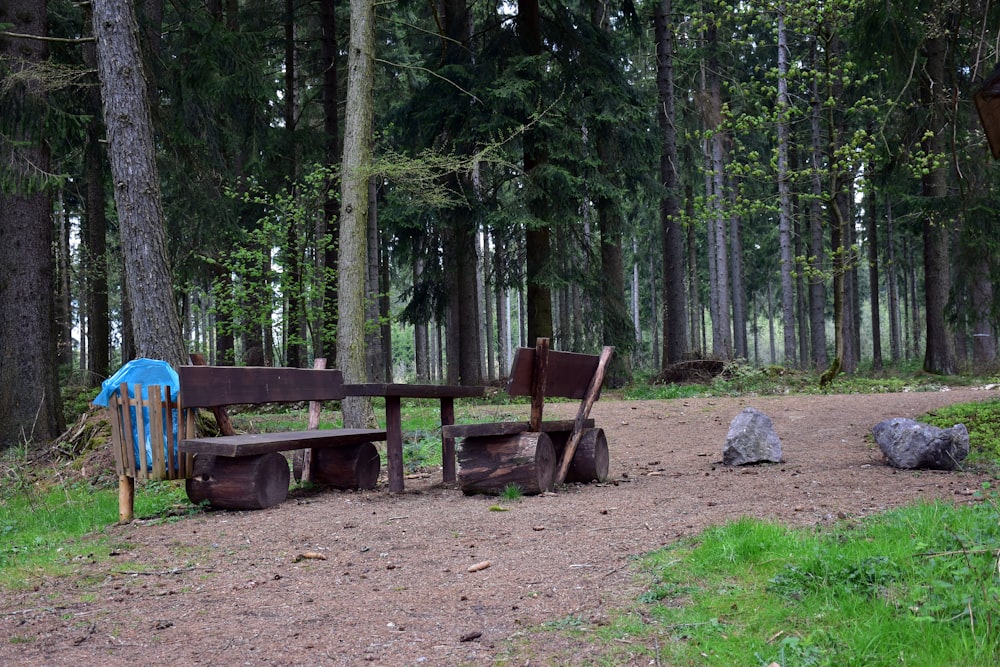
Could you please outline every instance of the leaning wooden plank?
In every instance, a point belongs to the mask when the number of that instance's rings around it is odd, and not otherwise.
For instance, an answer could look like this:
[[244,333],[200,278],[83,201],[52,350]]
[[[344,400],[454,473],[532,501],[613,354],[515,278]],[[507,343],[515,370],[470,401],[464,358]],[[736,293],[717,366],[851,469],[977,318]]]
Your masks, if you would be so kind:
[[[446,437],[456,438],[485,436],[490,435],[513,435],[531,430],[529,422],[523,421],[515,422],[502,422],[478,424],[461,424],[442,427],[442,434]],[[537,431],[546,432],[571,431],[575,425],[575,420],[550,420],[541,422]],[[594,419],[587,419],[584,423],[584,428],[594,428]]]
[[589,413],[600,392],[607,366],[615,348],[606,345],[602,350],[597,367],[590,381],[582,403],[579,409],[573,430],[567,442],[555,480],[556,485],[562,484],[565,480],[584,428],[584,421],[589,417]]
[[369,429],[333,429],[327,430],[263,433],[190,439],[183,440],[180,444],[180,450],[187,453],[232,457],[246,456],[306,448],[358,444],[364,442],[385,440],[386,434],[385,430]]

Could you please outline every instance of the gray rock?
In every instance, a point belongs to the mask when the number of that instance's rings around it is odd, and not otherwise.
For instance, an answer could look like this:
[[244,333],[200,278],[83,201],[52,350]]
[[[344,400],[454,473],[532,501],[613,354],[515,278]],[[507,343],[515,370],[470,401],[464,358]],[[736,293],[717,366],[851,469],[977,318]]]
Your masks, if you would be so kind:
[[782,449],[780,440],[774,429],[772,420],[765,414],[754,408],[746,408],[732,420],[727,435],[727,440],[723,450],[723,463],[727,465],[742,465],[765,462],[780,462],[782,458]]
[[907,469],[921,468],[943,470],[954,470],[969,453],[969,434],[964,424],[957,424],[948,429],[944,429],[907,418],[894,418],[877,423],[872,430],[876,442],[892,467]]

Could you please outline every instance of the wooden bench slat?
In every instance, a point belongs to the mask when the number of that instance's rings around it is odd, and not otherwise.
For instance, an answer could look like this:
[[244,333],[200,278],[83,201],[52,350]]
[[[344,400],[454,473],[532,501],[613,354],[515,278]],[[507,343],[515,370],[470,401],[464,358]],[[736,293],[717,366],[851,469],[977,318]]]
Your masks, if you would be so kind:
[[342,372],[338,369],[323,370],[295,368],[196,366],[181,366],[178,370],[182,390],[181,399],[185,408],[206,408],[242,404],[283,403],[316,400],[339,400],[345,397]]
[[[544,392],[545,397],[553,396],[579,400],[585,397],[591,379],[597,369],[600,358],[596,355],[550,350],[547,353],[547,368]],[[512,396],[532,396],[535,348],[517,348],[508,384],[508,394]]]
[[306,448],[329,447],[353,445],[373,441],[383,441],[387,438],[385,430],[369,429],[330,429],[321,430],[234,435],[182,440],[179,446],[180,451],[187,453],[231,457],[248,456]]
[[[459,438],[498,435],[513,435],[530,431],[530,424],[526,421],[517,422],[502,422],[478,424],[459,424],[442,427],[442,435],[446,437]],[[572,431],[576,420],[550,420],[541,422],[539,431],[548,433],[562,431]],[[593,428],[595,424],[594,419],[586,419],[584,428]]]

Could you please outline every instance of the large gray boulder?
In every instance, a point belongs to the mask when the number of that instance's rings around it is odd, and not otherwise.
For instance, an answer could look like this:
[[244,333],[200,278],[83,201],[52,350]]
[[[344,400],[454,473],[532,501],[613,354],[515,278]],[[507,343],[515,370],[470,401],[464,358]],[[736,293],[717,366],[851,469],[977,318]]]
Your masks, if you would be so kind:
[[957,424],[948,429],[944,429],[907,418],[893,418],[877,423],[872,430],[876,442],[888,461],[893,467],[905,469],[915,469],[919,468],[943,470],[954,470],[967,457],[969,450],[969,434],[964,424]]
[[742,465],[766,462],[780,462],[782,458],[782,449],[780,440],[773,427],[772,421],[767,415],[756,409],[747,407],[731,421],[723,454],[723,463],[727,465]]

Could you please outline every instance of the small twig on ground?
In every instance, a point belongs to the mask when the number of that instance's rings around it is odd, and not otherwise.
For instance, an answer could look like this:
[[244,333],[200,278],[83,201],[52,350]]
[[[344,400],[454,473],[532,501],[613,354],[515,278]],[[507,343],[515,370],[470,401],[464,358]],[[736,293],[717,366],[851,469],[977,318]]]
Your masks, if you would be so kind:
[[193,571],[201,570],[210,572],[215,570],[213,568],[192,566],[185,568],[173,568],[168,570],[154,571],[134,571],[120,570],[115,572],[116,574],[123,575],[128,575],[135,576],[139,575],[150,576],[156,576],[173,575]]

